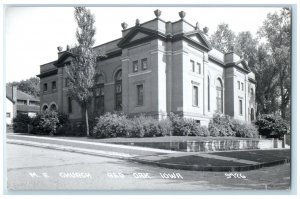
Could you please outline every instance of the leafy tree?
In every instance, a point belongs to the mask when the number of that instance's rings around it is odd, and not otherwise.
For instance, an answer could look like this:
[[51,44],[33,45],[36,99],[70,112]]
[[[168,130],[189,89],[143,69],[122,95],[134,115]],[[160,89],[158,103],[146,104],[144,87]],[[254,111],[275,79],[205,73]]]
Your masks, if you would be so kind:
[[38,97],[40,96],[40,79],[36,77],[32,77],[26,80],[22,80],[19,82],[16,81],[8,83],[7,85],[12,87],[13,86],[17,86],[17,89],[26,93],[33,96]]
[[286,118],[286,110],[290,103],[291,81],[291,68],[290,64],[291,46],[291,13],[288,8],[284,8],[278,13],[276,12],[272,14],[270,12],[267,16],[267,18],[264,22],[259,32],[260,37],[265,38],[268,42],[267,44],[268,50],[272,55],[272,59],[271,61],[273,66],[277,72],[277,79],[279,95],[281,115],[284,118]]
[[94,36],[96,31],[94,26],[95,18],[87,8],[83,7],[76,7],[74,14],[78,27],[76,32],[76,36],[78,44],[69,51],[72,53],[73,57],[71,64],[65,69],[67,73],[69,82],[68,93],[80,106],[85,117],[86,125],[86,131],[88,137],[89,135],[89,124],[88,120],[89,116],[88,109],[93,96],[94,80],[95,71],[96,63],[96,54],[92,48],[95,42]]
[[271,62],[273,56],[269,54],[267,48],[265,44],[261,44],[258,48],[256,56],[256,61],[254,70],[255,76],[257,82],[256,87],[256,101],[258,106],[257,107],[257,115],[264,114],[276,113],[279,107],[278,105],[277,78],[277,69],[273,66]]
[[214,34],[211,35],[210,40],[212,46],[221,51],[224,53],[228,52],[228,51],[232,50],[232,48],[235,44],[235,38],[236,36],[234,32],[230,29],[229,30],[229,25],[225,23],[222,23],[218,25],[217,30]]
[[243,58],[248,61],[248,64],[251,69],[254,69],[256,61],[256,59],[258,51],[258,40],[252,36],[251,32],[250,31],[247,31],[243,32],[239,32],[235,40],[235,53],[242,57]]

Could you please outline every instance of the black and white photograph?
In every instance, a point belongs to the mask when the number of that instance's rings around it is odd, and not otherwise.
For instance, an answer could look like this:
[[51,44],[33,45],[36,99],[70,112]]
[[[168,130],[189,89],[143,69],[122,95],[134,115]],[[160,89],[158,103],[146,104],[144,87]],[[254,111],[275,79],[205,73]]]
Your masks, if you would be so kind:
[[228,191],[251,194],[278,191],[282,194],[291,194],[293,177],[292,167],[293,135],[293,107],[295,102],[292,80],[297,77],[292,72],[295,67],[293,43],[296,36],[293,31],[296,26],[295,5],[235,5],[231,6],[175,5],[91,5],[15,5],[4,5],[3,25],[4,45],[4,110],[3,126],[4,164],[4,189],[7,195],[37,193],[44,195],[67,192],[75,195],[78,191],[98,193],[102,191],[118,193],[130,191],[142,194],[168,191],[176,195],[177,191],[202,193],[206,191]]

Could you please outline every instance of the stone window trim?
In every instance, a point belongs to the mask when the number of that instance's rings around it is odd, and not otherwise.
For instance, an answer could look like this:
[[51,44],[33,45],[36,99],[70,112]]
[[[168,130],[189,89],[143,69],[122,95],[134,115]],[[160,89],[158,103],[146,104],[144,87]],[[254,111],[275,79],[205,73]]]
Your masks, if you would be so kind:
[[56,81],[52,81],[51,86],[53,92],[57,91],[57,82]]
[[223,115],[224,111],[224,88],[223,84],[224,84],[222,79],[221,77],[217,77],[215,84],[217,94],[216,99],[217,106],[215,107],[217,107],[217,111],[218,113],[222,113]]
[[243,115],[243,101],[240,97],[239,100],[239,115]]
[[136,60],[132,62],[132,72],[135,72],[133,73],[138,72],[138,60]]
[[207,79],[207,104],[208,112],[210,112],[210,77],[208,74]]
[[142,70],[147,70],[148,68],[148,59],[147,58],[143,58],[142,60],[141,58],[141,66]]
[[[142,83],[138,84],[136,84],[136,107],[140,107],[144,106],[144,102],[145,96],[144,98],[145,93],[144,84]],[[140,89],[142,90],[139,90]]]
[[192,90],[193,88],[192,93],[192,106],[195,107],[199,107],[199,86],[198,86],[194,84],[193,83]]
[[49,105],[50,110],[53,111],[58,111],[58,107],[56,103],[55,102],[51,102]]
[[198,73],[200,76],[202,68],[201,63],[196,62],[198,63],[196,64],[197,66],[197,73],[198,71],[197,75]]
[[114,79],[115,81],[114,88],[115,86],[114,91],[115,110],[117,111],[121,111],[122,109],[122,70],[120,69],[116,71]]
[[43,85],[43,92],[47,92],[48,90],[48,85],[49,84],[45,83]]
[[195,72],[195,61],[194,60],[190,60],[190,65],[191,63],[190,67],[191,67],[190,71],[193,72]]
[[240,90],[240,85],[241,87],[240,82],[241,81],[236,81],[238,82],[238,90]]
[[145,85],[146,81],[144,80],[139,80],[134,82],[133,83],[133,84],[135,88],[135,93],[136,99],[138,98],[137,87],[139,85],[143,85],[143,105],[138,105],[138,101],[136,101],[136,105],[134,106],[139,107],[145,106]]
[[200,86],[200,83],[192,80],[191,83],[196,86]]
[[45,111],[48,109],[48,104],[44,103],[41,107],[43,108],[40,110]]

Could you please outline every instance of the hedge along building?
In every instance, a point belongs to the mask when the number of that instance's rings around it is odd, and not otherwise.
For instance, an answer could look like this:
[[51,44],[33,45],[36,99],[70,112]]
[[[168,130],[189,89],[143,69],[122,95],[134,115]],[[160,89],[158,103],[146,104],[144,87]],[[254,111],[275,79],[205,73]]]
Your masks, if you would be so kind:
[[[255,77],[248,67],[247,62],[232,52],[224,54],[212,47],[207,38],[207,27],[200,31],[198,23],[194,26],[185,20],[185,12],[179,12],[180,20],[173,22],[166,22],[160,18],[160,10],[154,11],[156,18],[141,24],[137,18],[135,27],[127,28],[127,23],[122,23],[122,37],[93,48],[104,53],[106,57],[99,57],[97,63],[97,74],[95,78],[96,83],[93,101],[91,103],[91,110],[98,115],[108,112],[121,111],[131,116],[142,114],[160,119],[172,112],[195,120],[203,125],[207,125],[215,112],[226,114],[243,121],[250,121],[255,119]],[[58,60],[40,66],[41,91],[41,109],[44,110],[48,108],[57,110],[69,114],[70,119],[79,119],[83,116],[77,103],[68,96],[67,91],[68,84],[65,66],[71,63],[72,56],[68,49],[64,51],[59,47]]]

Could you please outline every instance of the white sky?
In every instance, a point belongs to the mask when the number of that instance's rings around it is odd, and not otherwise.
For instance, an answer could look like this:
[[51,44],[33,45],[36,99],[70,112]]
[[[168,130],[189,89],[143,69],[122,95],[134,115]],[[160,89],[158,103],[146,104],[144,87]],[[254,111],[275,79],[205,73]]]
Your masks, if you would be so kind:
[[[72,7],[8,7],[5,11],[4,25],[5,47],[5,58],[6,82],[17,81],[35,76],[39,73],[39,65],[57,60],[57,46],[62,46],[65,50],[66,44],[73,45],[76,41],[75,36],[76,24],[74,19]],[[130,27],[135,25],[135,21],[138,17],[141,23],[148,21],[155,18],[153,11],[158,8],[162,11],[161,19],[168,21],[174,21],[179,20],[178,12],[182,10],[186,12],[186,20],[194,25],[198,21],[201,29],[206,25],[209,29],[209,34],[212,34],[216,29],[218,24],[222,22],[228,23],[230,28],[237,33],[241,31],[250,31],[254,36],[262,24],[268,13],[280,10],[280,8],[252,7],[254,8],[230,8],[226,7],[218,8],[184,7],[132,7],[94,7],[90,8],[96,19],[95,25],[97,29],[95,46],[121,37],[121,23],[124,22],[128,23]]]

